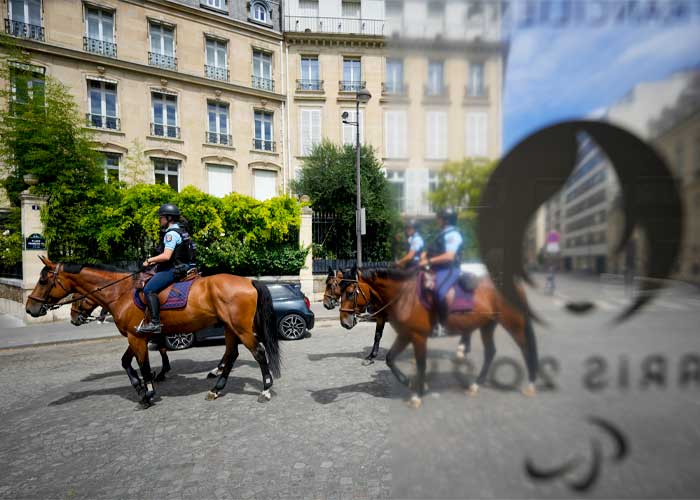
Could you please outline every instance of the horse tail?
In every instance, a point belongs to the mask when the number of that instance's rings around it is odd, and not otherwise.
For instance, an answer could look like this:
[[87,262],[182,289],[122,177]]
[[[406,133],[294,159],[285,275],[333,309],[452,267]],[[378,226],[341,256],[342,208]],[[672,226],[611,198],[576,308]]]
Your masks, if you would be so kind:
[[279,347],[279,337],[277,329],[276,318],[273,308],[272,299],[269,290],[265,284],[254,279],[252,283],[258,294],[256,310],[254,318],[254,328],[266,351],[269,367],[272,374],[275,378],[281,377],[281,353]]

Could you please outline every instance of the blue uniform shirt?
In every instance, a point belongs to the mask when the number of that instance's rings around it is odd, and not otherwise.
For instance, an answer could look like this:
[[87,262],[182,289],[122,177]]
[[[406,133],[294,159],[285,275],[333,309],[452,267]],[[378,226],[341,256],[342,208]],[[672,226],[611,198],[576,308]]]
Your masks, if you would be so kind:
[[182,238],[178,232],[171,229],[176,227],[179,228],[179,224],[173,224],[166,232],[164,236],[164,248],[167,249],[174,250],[178,244],[182,243]]
[[424,241],[422,237],[416,232],[409,238],[410,250],[414,251],[414,252],[418,253],[422,251],[424,247]]
[[444,241],[444,247],[446,252],[451,252],[456,253],[459,249],[463,242],[463,238],[457,229],[453,226],[448,226],[445,230],[443,235]]

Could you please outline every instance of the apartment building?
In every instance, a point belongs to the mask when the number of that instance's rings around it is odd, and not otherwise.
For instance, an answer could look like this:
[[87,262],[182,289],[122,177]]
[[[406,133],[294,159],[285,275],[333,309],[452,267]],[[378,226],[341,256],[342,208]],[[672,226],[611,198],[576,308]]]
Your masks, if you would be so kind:
[[86,126],[95,131],[95,148],[105,153],[105,179],[124,176],[124,160],[140,141],[149,165],[143,181],[168,183],[176,190],[190,184],[219,197],[233,191],[265,199],[285,189],[284,148],[285,80],[283,73],[280,4],[261,0],[143,0],[4,0],[5,29],[31,57],[31,67],[17,70],[30,71],[40,80],[47,74],[69,86],[86,117]]

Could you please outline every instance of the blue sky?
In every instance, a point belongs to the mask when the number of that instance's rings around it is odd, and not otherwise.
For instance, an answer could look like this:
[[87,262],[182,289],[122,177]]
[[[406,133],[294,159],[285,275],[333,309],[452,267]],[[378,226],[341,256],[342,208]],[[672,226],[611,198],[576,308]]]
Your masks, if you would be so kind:
[[511,34],[511,45],[504,86],[504,154],[520,140],[530,133],[550,123],[570,118],[580,118],[616,102],[638,83],[660,79],[677,70],[700,65],[700,18],[695,16],[685,22],[668,26],[609,26],[598,28],[555,29],[547,28],[531,28],[518,30]]

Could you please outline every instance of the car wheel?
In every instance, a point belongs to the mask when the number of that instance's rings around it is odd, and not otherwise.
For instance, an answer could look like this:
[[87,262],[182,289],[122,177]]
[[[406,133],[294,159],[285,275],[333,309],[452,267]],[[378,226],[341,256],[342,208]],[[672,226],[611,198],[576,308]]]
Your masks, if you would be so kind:
[[287,340],[297,340],[303,338],[306,333],[307,326],[303,317],[297,314],[292,313],[286,315],[280,320],[279,327],[279,332],[282,337]]
[[194,333],[176,333],[178,334],[167,335],[165,338],[165,343],[167,348],[171,350],[181,350],[186,349],[190,347],[194,344]]

